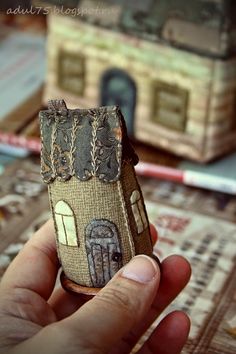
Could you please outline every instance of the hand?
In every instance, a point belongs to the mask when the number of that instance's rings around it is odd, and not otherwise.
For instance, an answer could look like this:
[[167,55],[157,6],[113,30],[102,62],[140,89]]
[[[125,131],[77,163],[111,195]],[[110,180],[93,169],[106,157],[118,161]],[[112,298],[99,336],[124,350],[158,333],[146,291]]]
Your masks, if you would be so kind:
[[[55,244],[53,224],[51,219],[34,235],[10,265],[3,278],[0,287],[0,353],[9,354],[79,354],[88,353],[99,354],[103,353],[122,354],[129,353],[140,337],[163,310],[178,294],[188,282],[190,275],[190,267],[186,260],[178,256],[170,256],[163,261],[161,274],[158,266],[153,260],[146,256],[137,256],[130,263],[120,270],[110,282],[93,298],[87,302],[80,296],[66,292],[61,288],[53,291],[59,267]],[[175,311],[164,318],[138,353],[175,354],[180,352],[187,339],[190,323],[188,318],[183,312]],[[151,234],[155,237],[154,227]]]

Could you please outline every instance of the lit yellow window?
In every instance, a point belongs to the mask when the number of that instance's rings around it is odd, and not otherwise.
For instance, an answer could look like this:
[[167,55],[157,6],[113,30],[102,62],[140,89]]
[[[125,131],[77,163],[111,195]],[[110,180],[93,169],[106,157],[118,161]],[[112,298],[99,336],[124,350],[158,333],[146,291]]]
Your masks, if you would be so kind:
[[134,217],[137,229],[138,234],[139,234],[147,228],[148,224],[143,204],[140,193],[138,190],[134,190],[136,191],[133,191],[130,199],[131,203],[132,210]]
[[59,242],[65,245],[76,246],[78,246],[78,243],[76,229],[75,219],[73,211],[69,205],[65,202],[61,200],[61,201],[57,202],[56,206],[55,207],[55,220],[58,232],[58,236]]

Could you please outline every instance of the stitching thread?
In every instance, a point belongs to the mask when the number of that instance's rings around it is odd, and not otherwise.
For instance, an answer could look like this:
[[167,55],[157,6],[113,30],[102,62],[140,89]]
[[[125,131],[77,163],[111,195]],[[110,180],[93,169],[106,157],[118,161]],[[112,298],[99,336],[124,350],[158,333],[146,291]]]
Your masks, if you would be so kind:
[[122,192],[122,186],[120,181],[117,182],[118,186],[119,196],[121,202],[123,214],[125,219],[125,222],[127,230],[130,247],[131,253],[132,258],[134,255],[135,257],[135,249],[134,242],[132,237],[132,233],[128,222],[128,214],[126,210],[125,200],[124,200]]

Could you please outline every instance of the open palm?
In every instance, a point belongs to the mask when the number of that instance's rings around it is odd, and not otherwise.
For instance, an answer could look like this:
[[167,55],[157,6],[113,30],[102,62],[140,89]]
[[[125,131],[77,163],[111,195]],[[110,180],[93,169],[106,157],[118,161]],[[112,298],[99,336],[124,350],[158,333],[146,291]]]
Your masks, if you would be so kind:
[[[167,305],[171,303],[188,282],[191,273],[189,265],[186,260],[179,256],[172,256],[162,261],[161,274],[156,266],[155,275],[148,283],[142,283],[124,276],[121,269],[117,274],[95,297],[89,300],[75,294],[71,294],[60,288],[54,290],[56,279],[60,265],[57,257],[53,224],[51,219],[35,234],[11,264],[3,277],[0,287],[0,353],[8,354],[51,354],[104,353],[121,354],[129,353],[142,335],[162,312]],[[177,311],[165,317],[139,351],[139,353],[176,354],[180,352],[187,339],[190,325],[188,317],[184,313]],[[135,261],[140,269],[148,269],[151,265],[147,257],[138,256]],[[155,239],[155,232],[152,227],[152,234]]]

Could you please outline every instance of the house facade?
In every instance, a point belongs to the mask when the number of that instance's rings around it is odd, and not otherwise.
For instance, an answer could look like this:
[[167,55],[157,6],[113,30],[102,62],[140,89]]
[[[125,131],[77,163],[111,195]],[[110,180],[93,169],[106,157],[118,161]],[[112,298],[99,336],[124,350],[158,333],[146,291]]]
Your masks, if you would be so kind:
[[50,103],[48,110],[40,112],[42,144],[42,178],[48,184],[50,202],[56,231],[58,254],[66,277],[79,285],[98,288],[104,286],[121,267],[128,262],[134,255],[142,253],[152,256],[152,245],[147,216],[141,191],[135,176],[134,165],[137,161],[137,157],[129,143],[126,132],[123,118],[120,111],[117,107],[103,107],[91,110],[68,110],[63,101],[55,101]]
[[[141,22],[132,27],[129,21],[122,26],[121,18],[131,10],[112,1],[106,1],[106,8],[115,11],[113,15],[99,18],[88,11],[88,16],[74,17],[51,14],[49,18],[48,59],[48,74],[45,92],[45,101],[50,98],[65,97],[72,107],[85,107],[119,104],[126,119],[129,134],[142,141],[192,159],[205,162],[236,148],[236,84],[235,27],[231,28],[230,35],[220,27],[226,6],[224,1],[216,2],[212,16],[214,21],[202,27],[198,20],[179,20],[165,12],[166,19],[159,27],[148,32]],[[158,6],[150,18],[151,12],[144,18],[154,23],[155,18],[159,24]],[[91,9],[95,1],[81,1],[81,8]],[[180,3],[172,6],[184,7],[187,14],[188,5]],[[199,1],[194,1],[195,6],[200,16]],[[158,1],[160,10],[163,3]],[[140,5],[138,1],[136,7]]]

